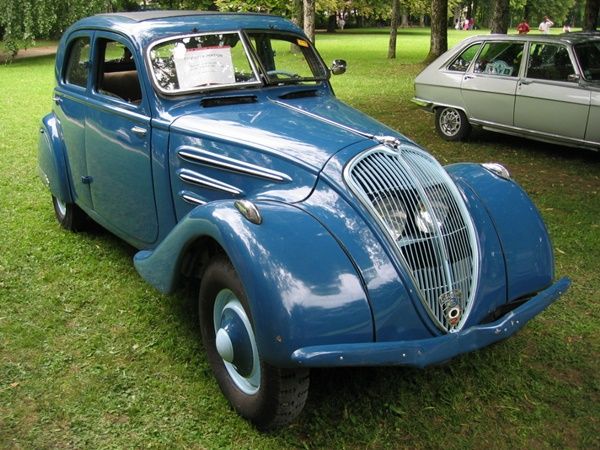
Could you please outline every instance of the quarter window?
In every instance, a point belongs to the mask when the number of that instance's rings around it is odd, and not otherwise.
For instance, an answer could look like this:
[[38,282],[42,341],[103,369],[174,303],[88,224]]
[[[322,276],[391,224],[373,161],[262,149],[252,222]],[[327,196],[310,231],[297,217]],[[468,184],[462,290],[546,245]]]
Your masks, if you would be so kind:
[[71,84],[83,87],[87,85],[90,50],[90,40],[86,37],[82,37],[74,40],[70,47],[70,51],[67,60],[65,82]]
[[524,45],[523,43],[500,42],[487,42],[484,46],[478,57],[474,67],[474,72],[492,75],[514,77],[518,76],[519,69],[522,57]]
[[569,56],[566,46],[544,43],[533,43],[530,48],[527,72],[526,77],[531,78],[544,80],[569,81],[569,75],[574,74],[574,69]]
[[466,72],[473,59],[474,59],[481,45],[482,44],[478,43],[471,46],[466,49],[448,66],[448,70],[455,71]]
[[595,81],[600,79],[600,43],[596,41],[579,44],[574,47],[575,52],[578,58],[583,75],[586,80],[593,80]]
[[105,39],[99,39],[100,53],[100,60],[97,91],[102,94],[120,99],[130,103],[137,104],[141,103],[142,95],[137,68],[130,49],[125,45],[116,41]]

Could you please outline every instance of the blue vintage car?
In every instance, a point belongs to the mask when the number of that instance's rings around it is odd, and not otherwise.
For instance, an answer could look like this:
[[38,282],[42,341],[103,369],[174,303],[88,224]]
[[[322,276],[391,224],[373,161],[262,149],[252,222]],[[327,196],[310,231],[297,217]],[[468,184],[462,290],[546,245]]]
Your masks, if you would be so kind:
[[141,276],[162,292],[170,293],[187,280],[199,280],[198,301],[200,325],[207,356],[222,391],[237,411],[263,430],[283,425],[298,416],[306,400],[311,367],[400,365],[422,367],[441,362],[511,336],[568,289],[569,279],[555,281],[552,246],[540,215],[525,193],[499,164],[456,164],[444,167],[414,142],[334,98],[329,74],[343,72],[346,64],[339,59],[328,69],[307,37],[293,23],[271,15],[156,11],[98,15],[79,21],[64,33],[57,56],[53,111],[43,118],[39,146],[39,173],[51,192],[56,218],[65,229],[82,230],[90,218],[140,250],[133,261]]

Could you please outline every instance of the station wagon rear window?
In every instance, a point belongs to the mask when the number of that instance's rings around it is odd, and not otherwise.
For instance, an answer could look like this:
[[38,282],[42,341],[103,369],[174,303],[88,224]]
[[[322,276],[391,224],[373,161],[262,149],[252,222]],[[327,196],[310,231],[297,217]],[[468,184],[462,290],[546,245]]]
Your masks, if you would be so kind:
[[244,44],[239,33],[231,32],[178,37],[157,43],[151,49],[149,54],[153,77],[158,87],[164,93],[173,94],[193,91],[226,87],[258,84],[259,80],[256,71],[253,67]]

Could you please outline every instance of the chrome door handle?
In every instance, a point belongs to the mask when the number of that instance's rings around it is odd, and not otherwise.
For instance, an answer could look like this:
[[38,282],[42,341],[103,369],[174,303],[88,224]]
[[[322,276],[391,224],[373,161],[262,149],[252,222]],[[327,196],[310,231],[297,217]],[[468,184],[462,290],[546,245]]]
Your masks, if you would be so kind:
[[521,85],[528,85],[532,83],[532,80],[520,80],[519,83]]
[[56,105],[58,105],[62,102],[62,98],[56,95],[54,95],[53,98],[52,98]]
[[147,134],[147,129],[142,127],[136,126],[135,126],[131,128],[131,131],[139,137],[145,137]]
[[473,75],[465,75],[464,78],[464,80],[468,80],[473,79],[476,77]]

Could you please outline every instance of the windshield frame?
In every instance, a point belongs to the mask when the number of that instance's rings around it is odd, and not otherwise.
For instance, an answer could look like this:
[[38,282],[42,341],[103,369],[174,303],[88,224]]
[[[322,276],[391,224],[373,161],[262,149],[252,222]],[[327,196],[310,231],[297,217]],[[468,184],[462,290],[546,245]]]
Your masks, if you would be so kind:
[[[169,96],[178,96],[188,94],[227,89],[238,89],[263,85],[263,76],[261,70],[257,67],[254,54],[246,39],[242,30],[237,30],[224,30],[175,35],[153,41],[147,48],[146,53],[146,61],[150,77],[155,88],[159,93]],[[184,89],[170,90],[165,89],[161,86],[156,77],[151,53],[157,46],[166,42],[179,40],[201,36],[214,35],[217,34],[227,35],[225,34],[237,35],[244,49],[246,57],[256,80],[254,81],[240,82],[207,86],[201,86]]]
[[[288,31],[272,29],[252,29],[242,29],[242,33],[246,39],[256,64],[259,68],[266,86],[274,86],[294,84],[305,82],[325,82],[329,80],[331,75],[328,68],[310,40],[301,34]],[[324,73],[323,77],[308,77],[284,79],[279,79],[275,80],[271,79],[258,54],[251,42],[251,33],[270,34],[288,36],[305,41],[307,43],[314,60],[320,67]],[[310,65],[310,61],[306,57],[308,65],[312,73],[314,71]]]

